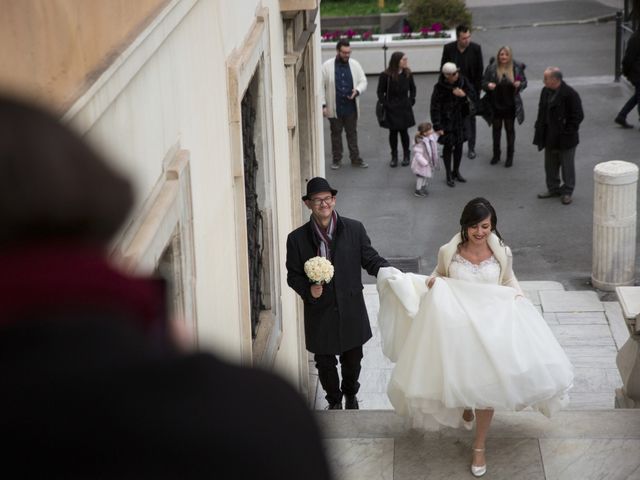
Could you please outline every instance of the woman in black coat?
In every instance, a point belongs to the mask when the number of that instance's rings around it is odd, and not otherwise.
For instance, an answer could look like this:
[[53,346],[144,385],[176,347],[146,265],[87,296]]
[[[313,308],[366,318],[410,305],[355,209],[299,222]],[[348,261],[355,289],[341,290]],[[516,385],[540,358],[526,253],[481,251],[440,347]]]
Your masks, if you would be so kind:
[[[463,142],[467,139],[464,125],[465,119],[470,113],[470,106],[476,101],[475,92],[469,81],[459,73],[458,67],[454,63],[448,62],[442,66],[442,73],[434,87],[431,99],[430,111],[433,128],[439,136],[438,142],[444,145],[443,152],[443,161],[446,172],[446,184],[451,187],[455,186],[454,180],[464,183],[466,181],[459,171],[462,155]],[[451,166],[453,155],[453,168]]]
[[408,57],[402,52],[394,52],[391,57],[388,68],[380,74],[377,90],[378,99],[385,107],[387,118],[385,128],[389,128],[389,141],[391,152],[390,167],[396,167],[398,163],[397,138],[399,133],[403,149],[403,166],[409,165],[410,157],[410,149],[408,129],[416,124],[412,108],[415,103],[416,89],[412,73],[408,66]]
[[519,93],[527,87],[527,81],[524,73],[525,65],[514,61],[510,47],[504,46],[499,49],[496,57],[497,61],[492,60],[485,71],[482,82],[482,87],[487,93],[488,116],[487,120],[491,123],[493,132],[493,156],[490,164],[497,164],[500,160],[501,151],[500,150],[502,125],[504,125],[507,139],[507,154],[505,167],[511,167],[513,163],[515,139],[515,119],[521,125],[524,120],[524,107]]

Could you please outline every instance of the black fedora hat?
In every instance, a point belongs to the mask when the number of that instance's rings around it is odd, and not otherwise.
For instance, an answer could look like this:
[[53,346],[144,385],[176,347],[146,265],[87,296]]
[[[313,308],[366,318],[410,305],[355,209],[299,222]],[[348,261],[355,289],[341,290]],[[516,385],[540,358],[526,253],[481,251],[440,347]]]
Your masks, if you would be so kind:
[[337,190],[333,189],[329,184],[325,178],[319,177],[314,177],[307,182],[306,189],[306,195],[303,196],[302,199],[304,201],[308,200],[310,196],[316,193],[321,192],[331,192],[331,194],[335,196],[337,194]]

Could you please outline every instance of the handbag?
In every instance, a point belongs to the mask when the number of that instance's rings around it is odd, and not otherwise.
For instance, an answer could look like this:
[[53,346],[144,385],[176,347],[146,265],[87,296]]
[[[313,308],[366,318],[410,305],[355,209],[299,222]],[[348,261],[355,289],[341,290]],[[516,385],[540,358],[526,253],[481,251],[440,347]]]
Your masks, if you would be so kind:
[[[386,128],[389,128],[387,111],[383,103],[379,99],[376,104],[376,109],[375,111],[379,126]],[[389,77],[387,80],[387,87],[386,98],[388,101],[390,79]]]

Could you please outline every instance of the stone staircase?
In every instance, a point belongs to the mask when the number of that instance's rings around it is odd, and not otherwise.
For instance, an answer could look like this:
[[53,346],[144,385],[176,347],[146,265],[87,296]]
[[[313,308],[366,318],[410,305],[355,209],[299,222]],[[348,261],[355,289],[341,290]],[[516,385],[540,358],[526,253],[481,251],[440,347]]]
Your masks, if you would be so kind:
[[[569,410],[560,412],[551,419],[534,412],[496,413],[486,445],[488,472],[484,478],[500,480],[623,480],[640,479],[640,411],[628,409],[612,410]],[[462,429],[445,428],[437,432],[424,432],[406,428],[402,419],[391,411],[318,411],[317,416],[324,434],[327,451],[336,479],[341,480],[448,480],[473,478],[469,471],[473,433]]]
[[[545,282],[520,282],[525,294],[539,309],[574,365],[576,374],[569,407],[549,419],[536,412],[496,413],[487,442],[488,479],[542,479],[546,480],[621,479],[640,479],[640,410],[614,409],[615,390],[623,384],[616,366],[616,354],[630,335],[618,302],[601,302],[594,291],[565,291],[560,283]],[[469,479],[472,433],[461,429],[444,428],[435,433],[410,429],[393,411],[386,395],[386,387],[394,364],[382,355],[377,325],[378,295],[374,285],[365,285],[365,298],[375,336],[365,345],[359,397],[361,407],[360,411],[323,411],[326,404],[312,361],[310,365],[310,401],[323,431],[331,463],[338,480]]]

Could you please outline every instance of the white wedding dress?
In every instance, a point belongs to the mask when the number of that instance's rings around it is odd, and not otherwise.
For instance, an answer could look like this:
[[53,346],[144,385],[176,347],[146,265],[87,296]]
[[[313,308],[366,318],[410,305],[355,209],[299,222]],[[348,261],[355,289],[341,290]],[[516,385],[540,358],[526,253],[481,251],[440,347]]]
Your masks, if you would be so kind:
[[379,323],[384,354],[396,363],[388,388],[390,401],[398,413],[409,418],[414,427],[436,429],[441,425],[460,427],[463,408],[492,408],[498,411],[516,411],[531,407],[548,416],[569,403],[568,391],[573,381],[573,367],[543,318],[529,300],[519,295],[514,288],[498,285],[500,267],[494,256],[476,266],[456,253],[449,269],[450,278],[437,277],[432,288],[427,290],[425,276],[402,272],[392,267],[380,268],[377,281],[380,298]]

